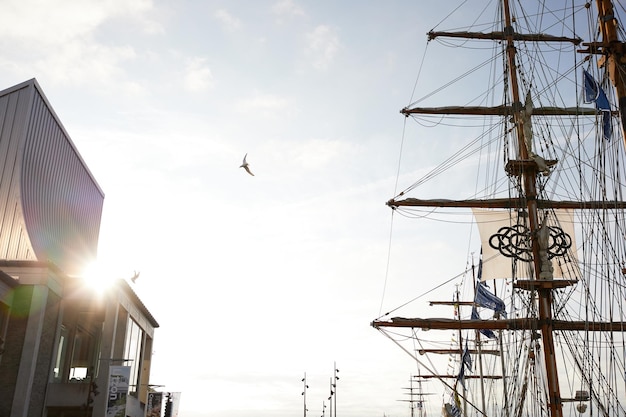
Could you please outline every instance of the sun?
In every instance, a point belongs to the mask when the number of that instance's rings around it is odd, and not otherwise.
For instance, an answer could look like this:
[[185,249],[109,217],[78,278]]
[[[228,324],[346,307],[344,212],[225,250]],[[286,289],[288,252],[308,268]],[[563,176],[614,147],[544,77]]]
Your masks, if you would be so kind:
[[80,277],[84,281],[85,285],[97,294],[104,294],[109,290],[117,279],[115,274],[111,272],[111,270],[100,263],[95,261],[88,264],[84,269]]

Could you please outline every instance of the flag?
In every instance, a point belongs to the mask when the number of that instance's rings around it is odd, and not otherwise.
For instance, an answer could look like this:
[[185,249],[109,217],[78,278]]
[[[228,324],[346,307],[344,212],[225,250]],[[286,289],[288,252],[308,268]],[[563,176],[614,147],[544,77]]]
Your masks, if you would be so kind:
[[130,370],[130,366],[115,366],[111,365],[109,368],[109,377],[108,396],[106,417],[124,417],[126,414],[126,409],[127,397],[129,389]]
[[462,363],[460,368],[459,373],[457,377],[457,381],[460,382],[464,389],[466,389],[464,378],[465,374],[465,367]]
[[454,404],[447,403],[444,405],[445,415],[448,417],[460,417],[463,415],[462,414],[459,408]]
[[462,365],[466,367],[471,373],[472,364],[472,360],[468,347],[467,342],[466,340],[465,348],[462,355]]
[[[479,332],[485,336],[492,339],[497,339],[497,337],[493,331],[489,329],[479,329]],[[471,319],[475,320],[479,320],[481,319],[475,306],[473,306],[471,315]]]
[[444,409],[447,417],[461,417],[462,415],[461,411],[457,405],[453,403],[447,403],[444,405]]
[[585,70],[583,70],[584,82],[584,102],[587,103],[595,102],[597,110],[601,111],[603,116],[603,135],[605,139],[610,140],[612,131],[611,116],[610,104],[604,91],[594,78]]
[[479,306],[491,309],[498,313],[499,313],[506,317],[505,304],[503,300],[488,291],[486,285],[482,282],[478,281],[474,303]]
[[459,373],[457,377],[458,382],[460,382],[464,389],[466,388],[464,383],[465,371],[466,369],[471,372],[472,362],[471,356],[469,352],[468,346],[466,341],[465,347],[462,354],[461,365]]

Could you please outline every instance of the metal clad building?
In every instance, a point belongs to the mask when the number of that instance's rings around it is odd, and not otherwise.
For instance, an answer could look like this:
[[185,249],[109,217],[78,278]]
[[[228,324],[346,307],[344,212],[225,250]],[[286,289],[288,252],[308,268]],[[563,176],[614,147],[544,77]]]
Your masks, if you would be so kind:
[[0,133],[0,259],[13,260],[35,260],[53,263],[69,274],[79,274],[84,265],[96,257],[98,238],[104,195],[44,95],[35,78],[0,92]]
[[118,279],[106,289],[95,290],[79,277],[86,263],[95,260],[104,196],[36,81],[32,79],[0,92],[0,417],[88,417],[103,416],[119,403],[109,404],[111,375],[119,369],[127,373],[128,392],[124,401],[126,417],[144,417],[148,393],[151,389],[150,378],[154,332],[159,325],[126,280]]

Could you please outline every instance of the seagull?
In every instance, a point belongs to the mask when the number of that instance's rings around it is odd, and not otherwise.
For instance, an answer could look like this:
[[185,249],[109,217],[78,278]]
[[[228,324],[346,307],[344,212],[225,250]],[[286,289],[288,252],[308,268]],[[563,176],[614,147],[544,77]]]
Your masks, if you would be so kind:
[[254,176],[254,174],[250,171],[249,166],[249,165],[246,160],[247,154],[247,152],[245,156],[244,156],[242,165],[239,166],[243,168],[251,175]]
[[133,283],[135,283],[135,282],[139,276],[140,274],[140,272],[136,271],[134,271],[134,273],[132,277],[130,278]]

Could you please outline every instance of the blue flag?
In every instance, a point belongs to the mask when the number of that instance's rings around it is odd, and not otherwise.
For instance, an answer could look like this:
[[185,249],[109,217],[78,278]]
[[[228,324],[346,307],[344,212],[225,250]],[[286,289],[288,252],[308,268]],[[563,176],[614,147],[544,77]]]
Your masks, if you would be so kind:
[[465,382],[464,384],[465,374],[466,369],[471,372],[472,362],[471,356],[469,352],[467,341],[466,341],[464,350],[463,351],[461,361],[461,368],[457,377],[458,380],[465,389]]
[[459,373],[457,377],[457,381],[460,382],[464,389],[466,389],[465,382],[465,368],[464,364],[461,364],[461,367]]
[[594,78],[585,70],[583,70],[584,82],[584,102],[587,103],[595,102],[596,105],[596,109],[602,112],[603,120],[603,135],[605,139],[610,140],[612,131],[611,116],[610,104],[604,91]]
[[456,404],[452,403],[446,403],[444,407],[445,408],[447,417],[461,417],[462,413],[460,409]]
[[[493,331],[489,329],[479,329],[479,332],[485,336],[491,339],[497,339],[497,337]],[[473,306],[471,315],[471,319],[475,320],[479,320],[481,319],[475,306]]]
[[465,348],[462,355],[462,365],[466,367],[471,373],[472,364],[472,360],[471,356],[469,352],[467,341],[466,340]]
[[476,292],[474,303],[482,307],[488,308],[506,317],[505,304],[503,300],[488,291],[486,285],[482,282],[478,282]]

